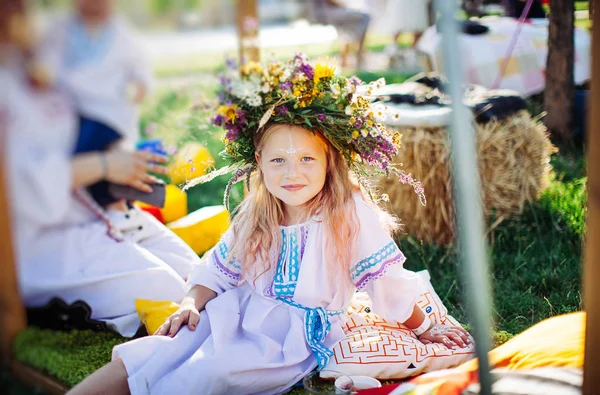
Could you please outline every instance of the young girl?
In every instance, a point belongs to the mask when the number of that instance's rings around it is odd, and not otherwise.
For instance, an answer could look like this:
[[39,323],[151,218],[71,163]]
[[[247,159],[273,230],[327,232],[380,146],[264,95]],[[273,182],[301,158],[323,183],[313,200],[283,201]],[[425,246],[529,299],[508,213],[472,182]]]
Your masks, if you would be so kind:
[[[465,347],[470,341],[467,333],[461,328],[433,325],[415,303],[419,295],[417,277],[402,267],[405,258],[388,233],[394,226],[393,218],[363,195],[349,171],[364,166],[371,157],[359,148],[349,153],[351,144],[370,144],[373,159],[393,139],[382,125],[373,121],[376,112],[357,92],[344,94],[345,98],[331,97],[331,82],[345,89],[354,82],[333,75],[332,71],[311,67],[301,58],[296,58],[288,65],[272,64],[269,69],[242,70],[242,81],[258,80],[252,75],[261,75],[261,101],[274,100],[278,107],[285,101],[289,107],[264,111],[258,106],[249,106],[235,94],[235,88],[221,97],[228,108],[220,108],[215,123],[225,123],[228,130],[226,152],[234,162],[248,165],[235,173],[233,182],[245,174],[251,174],[249,192],[238,209],[231,228],[200,266],[195,267],[188,281],[189,291],[181,306],[154,335],[115,347],[112,361],[74,389],[73,394],[109,393],[272,394],[284,392],[314,369],[324,367],[332,353],[331,349],[343,338],[344,313],[356,289],[365,290],[372,299],[374,311],[389,320],[402,322],[425,343],[440,342],[449,347]],[[292,108],[298,101],[292,85],[290,93],[282,92],[279,86],[285,83],[285,78],[305,82],[296,89],[311,88],[312,101],[305,97],[305,106]],[[361,134],[349,142],[359,117],[366,128],[377,128],[380,133],[375,137]],[[282,74],[269,92],[262,83],[277,74],[280,66]],[[359,162],[345,159],[360,151],[363,155]],[[225,77],[226,93],[232,81]],[[338,104],[348,103],[347,113]],[[237,125],[237,136],[230,131]],[[261,127],[270,117],[272,122]]]

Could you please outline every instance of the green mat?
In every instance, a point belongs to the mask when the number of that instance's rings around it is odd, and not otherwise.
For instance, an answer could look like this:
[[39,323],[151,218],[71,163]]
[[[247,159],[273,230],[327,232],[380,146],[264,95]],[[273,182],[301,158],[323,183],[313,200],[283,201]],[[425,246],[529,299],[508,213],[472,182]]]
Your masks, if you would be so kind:
[[20,333],[17,337],[14,344],[15,359],[37,369],[61,382],[68,387],[73,387],[93,372],[110,361],[113,347],[128,340],[114,333],[96,332],[88,330],[65,332],[39,329],[34,327],[30,327]]

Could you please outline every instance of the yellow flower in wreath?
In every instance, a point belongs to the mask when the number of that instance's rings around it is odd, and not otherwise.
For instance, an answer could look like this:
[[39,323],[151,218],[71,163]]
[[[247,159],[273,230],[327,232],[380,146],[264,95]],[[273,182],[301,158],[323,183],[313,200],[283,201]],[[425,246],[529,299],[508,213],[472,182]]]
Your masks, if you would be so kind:
[[328,60],[327,59],[325,64],[316,63],[314,70],[314,80],[315,84],[318,84],[321,79],[330,78],[334,76],[336,70],[334,66],[328,64]]
[[237,107],[238,108],[236,104],[233,104],[229,105],[222,105],[217,108],[217,113],[222,116],[225,117],[227,121],[229,121],[233,124],[238,117],[237,111]]

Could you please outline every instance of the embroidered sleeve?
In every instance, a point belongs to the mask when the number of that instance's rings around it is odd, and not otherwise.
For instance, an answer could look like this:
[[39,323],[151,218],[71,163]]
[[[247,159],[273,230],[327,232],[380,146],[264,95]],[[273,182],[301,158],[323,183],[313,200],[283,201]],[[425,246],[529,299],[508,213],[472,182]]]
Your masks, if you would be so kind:
[[388,232],[384,230],[378,219],[374,210],[359,196],[355,197],[356,208],[360,226],[359,233],[355,250],[355,262],[351,268],[351,277],[352,281],[359,290],[363,290],[368,284],[384,276],[391,266],[399,264],[401,267],[406,259]]
[[353,268],[351,272],[352,281],[359,290],[363,290],[371,281],[378,279],[383,276],[391,265],[398,264],[403,264],[406,258],[398,248],[393,240],[391,240],[383,247],[357,263]]
[[195,285],[202,285],[220,294],[237,286],[241,279],[241,266],[238,261],[229,257],[229,243],[231,242],[232,234],[231,230],[225,234],[214,248],[206,253],[203,260],[200,264],[195,266],[188,280],[188,287],[190,288]]
[[382,227],[375,213],[360,197],[356,201],[360,228],[357,242],[355,263],[351,269],[351,278],[357,289],[366,291],[373,303],[374,312],[386,319],[394,321],[403,322],[410,317],[419,294],[419,279],[414,273],[404,269],[403,265],[406,259],[392,238]]

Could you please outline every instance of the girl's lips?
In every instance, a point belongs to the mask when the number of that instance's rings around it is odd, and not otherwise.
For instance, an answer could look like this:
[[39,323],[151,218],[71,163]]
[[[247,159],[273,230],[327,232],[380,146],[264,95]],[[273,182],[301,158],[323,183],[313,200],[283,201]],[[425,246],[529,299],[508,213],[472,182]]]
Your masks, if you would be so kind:
[[289,185],[283,186],[281,187],[289,191],[296,191],[301,189],[305,187],[305,185],[293,184],[295,185]]

